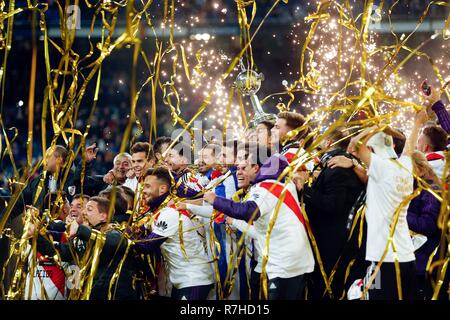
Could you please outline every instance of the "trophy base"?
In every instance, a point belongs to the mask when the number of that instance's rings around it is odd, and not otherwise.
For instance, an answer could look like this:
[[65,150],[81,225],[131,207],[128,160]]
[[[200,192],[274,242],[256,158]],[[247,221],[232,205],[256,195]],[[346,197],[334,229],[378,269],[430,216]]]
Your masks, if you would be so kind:
[[259,114],[255,114],[255,115],[252,120],[248,123],[248,128],[252,129],[259,125],[260,123],[264,121],[268,121],[275,122],[276,118],[276,114],[260,113]]

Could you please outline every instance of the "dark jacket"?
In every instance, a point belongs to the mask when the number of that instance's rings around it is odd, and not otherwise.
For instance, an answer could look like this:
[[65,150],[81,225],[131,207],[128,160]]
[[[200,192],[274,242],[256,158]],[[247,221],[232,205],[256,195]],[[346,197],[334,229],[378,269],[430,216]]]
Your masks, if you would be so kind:
[[[303,192],[303,198],[305,205],[306,212],[322,258],[326,272],[330,272],[341,253],[347,239],[347,232],[346,227],[350,210],[365,187],[354,172],[353,169],[337,168],[330,168],[323,162],[323,169],[317,178],[311,186],[305,186]],[[339,155],[347,155],[342,149],[336,149],[325,154],[322,158],[322,162],[326,159]]]
[[[15,205],[8,219],[13,219],[20,215],[24,210],[26,205],[33,205],[34,197],[38,193],[38,189],[40,182],[43,176],[43,172],[37,176],[29,180],[28,184],[19,196]],[[75,168],[71,169],[65,182],[63,189],[68,195],[72,195],[69,191],[69,186],[74,185],[78,180],[79,182],[82,172],[82,167],[81,162],[75,166]],[[48,189],[50,176],[48,173],[44,181],[42,190],[41,191],[34,206],[40,209],[43,203],[43,199],[49,190]],[[56,183],[56,190],[60,190],[61,179],[61,175]],[[87,164],[86,167],[90,167]],[[3,212],[0,214],[3,215]]]
[[436,114],[438,119],[441,126],[447,133],[448,134],[450,134],[450,115],[448,111],[446,109],[443,103],[440,100],[433,104],[432,109],[435,113]]
[[110,185],[103,181],[103,175],[95,175],[93,176],[85,174],[85,177],[83,183],[83,188],[81,188],[81,175],[75,179],[69,182],[72,184],[65,183],[69,186],[75,187],[74,194],[80,194],[82,193],[91,197],[98,195],[102,191]]
[[422,245],[415,253],[416,259],[417,273],[420,275],[425,275],[425,269],[429,258],[434,249],[438,246],[440,239],[440,231],[437,225],[437,222],[440,211],[440,203],[430,192],[423,190],[419,195],[410,202],[407,213],[407,218],[409,229],[417,233],[424,235],[428,238],[425,244]]
[[[108,300],[108,295],[109,285],[113,275],[116,271],[127,249],[127,240],[120,231],[112,229],[105,232],[105,242],[100,254],[98,267],[94,277],[90,300]],[[55,256],[55,248],[61,256],[62,261],[73,262],[74,258],[71,252],[76,252],[80,259],[84,254],[93,230],[83,225],[80,225],[75,238],[67,244],[56,243],[54,246],[42,236],[39,236],[37,243],[39,252],[48,256]],[[120,274],[116,283],[118,285],[114,291],[115,285],[111,291],[114,300],[129,300],[137,298],[137,293],[132,287],[133,274],[136,269],[136,261],[131,248],[122,266]]]

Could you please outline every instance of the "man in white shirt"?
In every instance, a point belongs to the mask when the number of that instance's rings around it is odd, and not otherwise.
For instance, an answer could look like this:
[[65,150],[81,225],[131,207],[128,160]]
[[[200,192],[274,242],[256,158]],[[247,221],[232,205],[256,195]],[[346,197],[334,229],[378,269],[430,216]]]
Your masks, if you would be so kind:
[[[211,260],[215,261],[214,265],[216,270],[217,279],[216,298],[221,299],[226,298],[230,300],[248,300],[248,293],[240,284],[246,282],[246,276],[244,271],[235,277],[235,281],[232,289],[229,285],[228,276],[232,265],[230,261],[232,254],[236,252],[236,243],[240,237],[240,231],[233,232],[227,228],[223,215],[218,211],[212,220],[213,208],[209,205],[204,205],[202,199],[191,201],[185,201],[190,204],[188,209],[196,215],[202,225],[204,225],[204,236],[208,254]],[[207,190],[213,190],[217,195],[230,199],[236,192],[237,188],[236,167],[235,167],[238,143],[234,139],[223,143],[223,146],[210,144],[209,146],[216,148],[218,158],[216,168],[221,168],[214,170],[211,174],[211,181],[206,187]],[[241,260],[239,266],[242,272],[245,261]],[[184,208],[187,206],[180,205]]]
[[[231,253],[236,251],[236,239],[240,237],[240,232],[231,232],[226,228],[224,216],[219,214],[213,221],[211,218],[202,218],[206,224],[205,231],[208,253],[212,259],[217,259],[215,265],[217,271],[220,279],[220,286],[217,284],[217,298],[226,298],[233,300],[247,299],[247,292],[241,290],[240,282],[244,282],[245,274],[240,272],[231,291],[228,285],[227,277],[230,264]],[[216,195],[223,197],[230,200],[237,190],[236,163],[238,144],[237,140],[229,140],[223,142],[219,158],[220,176],[210,182],[206,189],[214,191]],[[245,261],[242,260],[240,265],[244,265]],[[212,213],[212,206],[210,208]],[[210,233],[213,232],[214,236]]]
[[186,198],[194,198],[203,188],[201,183],[189,167],[192,160],[192,150],[190,145],[184,142],[176,143],[173,148],[166,150],[165,164],[171,171],[176,183],[176,192],[179,197]]
[[213,271],[199,235],[198,235],[187,211],[178,209],[174,206],[165,205],[172,183],[169,171],[162,167],[155,169],[149,169],[145,175],[143,191],[144,198],[152,208],[152,202],[158,201],[160,205],[153,213],[151,228],[152,232],[141,242],[136,243],[136,248],[145,254],[160,248],[167,268],[170,281],[173,286],[171,297],[178,300],[205,300],[213,287],[214,280]]
[[[266,258],[262,257],[255,270],[262,273],[263,282],[267,281],[267,292],[269,300],[294,300],[303,298],[305,286],[305,274],[313,272],[314,266],[314,258],[307,235],[298,199],[295,185],[291,182],[283,181],[277,181],[261,174],[259,169],[252,172],[250,179],[253,184],[249,192],[249,197],[247,201],[240,203],[234,202],[225,198],[216,196],[213,192],[206,193],[203,199],[213,205],[214,209],[234,218],[253,222],[257,236],[258,252],[267,253]],[[261,156],[267,156],[267,150],[262,151],[263,147],[248,147],[247,159],[253,168],[262,168],[263,164],[261,160]],[[278,176],[288,164],[284,159],[284,164],[278,166],[276,173],[270,176]]]
[[[366,260],[373,263],[368,271],[367,278],[375,279],[375,285],[368,291],[370,300],[385,300],[410,299],[414,290],[414,282],[416,270],[414,248],[410,235],[406,217],[408,205],[413,191],[413,165],[410,156],[414,150],[415,141],[417,141],[418,132],[420,127],[426,119],[426,113],[422,112],[416,116],[414,127],[403,152],[399,160],[394,150],[392,136],[380,131],[378,126],[366,129],[350,141],[349,150],[368,166],[368,177],[366,207],[367,233]],[[397,283],[397,276],[395,266],[396,259],[399,263],[401,283]],[[382,260],[381,267],[377,275],[372,274],[376,266]]]

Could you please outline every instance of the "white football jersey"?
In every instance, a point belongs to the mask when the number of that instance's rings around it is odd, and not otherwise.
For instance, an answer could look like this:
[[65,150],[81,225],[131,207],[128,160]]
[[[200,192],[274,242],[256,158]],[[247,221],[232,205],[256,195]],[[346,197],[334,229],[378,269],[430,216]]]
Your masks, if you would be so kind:
[[[289,278],[312,272],[314,268],[314,259],[312,250],[308,238],[304,220],[302,215],[295,185],[291,182],[286,185],[275,180],[265,180],[251,187],[249,197],[247,201],[253,201],[257,203],[260,213],[260,217],[254,222],[254,226],[257,233],[257,240],[255,244],[258,248],[258,252],[262,255],[266,252],[268,244],[268,261],[266,267],[266,271],[270,280],[277,277],[284,278]],[[278,210],[277,205],[281,198],[281,194],[286,186],[285,196]],[[255,270],[259,272],[262,270],[262,258],[259,258],[258,265]],[[269,237],[267,235],[271,219],[275,221]]]
[[[213,284],[214,280],[213,270],[208,258],[201,240],[190,218],[171,207],[166,207],[160,211],[160,213],[152,225],[154,233],[168,238],[161,246],[161,252],[167,265],[170,282],[178,289],[189,287]],[[182,223],[182,235],[185,253],[182,249],[180,238],[180,218]]]

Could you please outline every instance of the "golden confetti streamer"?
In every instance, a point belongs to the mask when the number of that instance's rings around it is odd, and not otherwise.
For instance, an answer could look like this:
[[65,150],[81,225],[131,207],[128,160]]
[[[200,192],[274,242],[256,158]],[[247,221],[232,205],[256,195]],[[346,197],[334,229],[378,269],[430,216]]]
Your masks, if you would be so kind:
[[[206,114],[207,106],[212,111],[216,96],[222,96],[223,119],[222,123],[224,131],[238,119],[240,129],[248,124],[244,101],[238,95],[236,104],[233,89],[227,93],[225,80],[231,76],[241,58],[245,57],[248,70],[256,66],[253,55],[252,42],[279,1],[275,1],[258,26],[251,32],[258,8],[257,1],[236,1],[241,49],[238,54],[224,62],[225,70],[211,69],[208,57],[209,53],[206,48],[179,41],[175,34],[178,27],[175,1],[164,0],[162,11],[162,30],[168,33],[168,41],[157,39],[152,14],[156,9],[153,1],[145,2],[139,9],[136,1],[100,1],[95,3],[85,2],[93,14],[88,37],[90,51],[86,54],[77,53],[73,47],[77,30],[66,26],[66,9],[69,4],[79,5],[79,0],[62,3],[56,1],[60,17],[60,37],[49,38],[46,19],[48,3],[29,2],[19,9],[14,1],[0,3],[0,49],[4,53],[0,73],[2,95],[0,108],[3,114],[7,70],[14,66],[8,65],[8,58],[13,46],[13,28],[15,16],[31,11],[34,23],[39,21],[39,28],[33,38],[28,98],[27,167],[20,175],[13,154],[13,145],[19,133],[16,128],[13,139],[8,138],[3,116],[0,116],[0,126],[5,142],[2,160],[7,154],[14,170],[14,177],[10,179],[16,186],[0,223],[0,234],[13,208],[30,179],[46,162],[45,158],[37,163],[32,163],[35,114],[34,116],[36,71],[38,64],[36,36],[39,30],[43,37],[45,74],[47,82],[42,103],[41,126],[42,151],[55,146],[58,139],[62,139],[70,152],[67,165],[60,173],[62,190],[75,157],[79,154],[83,157],[81,184],[84,184],[86,142],[102,84],[101,72],[103,64],[113,53],[129,46],[133,51],[130,90],[130,115],[120,148],[120,153],[128,149],[133,126],[138,127],[138,135],[146,131],[136,113],[140,96],[146,89],[151,92],[151,104],[149,138],[156,137],[157,116],[162,107],[170,111],[173,125],[180,125],[183,129],[178,138],[186,131],[193,135],[191,126],[196,119]],[[308,113],[306,125],[292,131],[288,137],[293,137],[310,125],[318,125],[305,139],[313,142],[305,156],[293,163],[281,176],[290,180],[297,169],[307,161],[321,154],[314,150],[338,126],[346,125],[362,130],[374,124],[385,123],[398,124],[405,129],[412,112],[422,108],[419,96],[402,74],[402,68],[416,59],[425,62],[439,82],[444,93],[448,96],[446,71],[442,70],[443,62],[437,61],[422,50],[437,37],[428,39],[416,46],[409,43],[427,17],[431,6],[450,7],[445,1],[431,1],[420,17],[414,30],[406,36],[396,36],[390,16],[399,1],[393,4],[385,15],[382,0],[375,14],[389,19],[389,26],[396,43],[379,46],[371,29],[373,1],[366,1],[363,12],[355,18],[347,0],[342,4],[337,1],[320,0],[312,4],[315,8],[303,21],[309,29],[300,49],[298,78],[283,91],[271,94],[262,100],[263,105],[269,98],[286,96],[288,100],[278,103],[285,110],[294,109],[297,92],[306,95],[298,107]],[[438,224],[442,232],[440,248],[435,254],[437,261],[426,267],[428,272],[438,269],[433,298],[436,299],[441,289],[449,258],[448,236],[449,230],[448,181],[441,180],[442,191],[437,192],[419,178],[419,186],[415,194],[421,190],[429,191],[442,203]],[[75,257],[77,264],[82,267],[81,279],[83,291],[73,291],[68,299],[88,299],[105,235],[101,232],[91,241],[85,256],[81,260]],[[183,81],[205,95],[191,120],[183,118],[184,105]],[[85,128],[75,128],[80,108],[85,105],[85,94],[93,84],[95,88],[94,98]],[[231,255],[233,263],[229,265],[226,296],[232,286],[240,258],[237,254],[243,240],[242,236]],[[153,32],[156,49],[152,56],[144,52],[143,24]],[[25,283],[20,268],[16,268],[16,281],[11,292],[10,298],[24,297],[25,293],[21,289]],[[137,83],[137,69],[140,58],[147,68],[146,80],[141,84]],[[91,38],[97,22],[101,24],[102,40],[94,44]],[[126,26],[122,34],[116,30],[120,12],[126,14]],[[25,253],[23,243],[13,237],[13,243],[17,246],[13,253],[19,257]],[[448,41],[450,20],[447,16],[440,38]],[[51,121],[52,137],[48,147],[46,130],[47,120]],[[321,33],[331,34],[330,45],[321,41]],[[44,187],[42,178],[34,198],[35,203]],[[59,54],[59,61],[49,59],[51,49]],[[266,264],[270,234],[268,229],[264,259]],[[326,285],[333,280],[333,272],[328,276],[323,274]],[[368,118],[357,120],[353,117],[362,111]],[[114,280],[110,284],[109,298],[113,297]],[[449,156],[447,152],[445,173],[448,172]],[[315,139],[321,127],[329,127]],[[116,271],[114,279],[120,274],[122,262]],[[80,139],[80,146],[75,149],[75,138]],[[263,293],[267,293],[267,283],[263,282]],[[162,97],[163,105],[157,105],[158,97]],[[184,232],[180,226],[180,242]],[[316,256],[320,256],[318,248],[314,248]],[[334,119],[330,122],[330,115],[337,115]],[[361,245],[361,232],[357,238]],[[357,226],[355,221],[351,234]],[[403,291],[398,287],[399,296]]]

